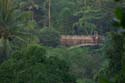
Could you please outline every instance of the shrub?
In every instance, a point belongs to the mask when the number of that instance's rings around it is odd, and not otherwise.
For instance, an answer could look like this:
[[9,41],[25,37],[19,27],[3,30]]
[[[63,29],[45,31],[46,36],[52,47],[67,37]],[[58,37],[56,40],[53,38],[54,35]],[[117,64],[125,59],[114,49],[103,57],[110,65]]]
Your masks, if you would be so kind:
[[39,37],[40,39],[40,43],[43,45],[51,47],[57,47],[60,43],[60,34],[56,31],[53,29],[45,28],[41,30],[40,33]]
[[69,68],[65,61],[59,59],[55,57],[51,57],[47,58],[45,55],[46,51],[43,47],[36,45],[35,46],[31,46],[21,51],[15,53],[10,59],[6,61],[2,64],[1,63],[0,70],[0,83],[75,83],[75,79],[69,73]]
[[60,58],[61,59],[66,61],[70,66],[70,73],[74,75],[78,78],[82,78],[93,79],[94,75],[97,73],[100,68],[104,58],[97,53],[98,52],[94,50],[94,52],[90,53],[91,49],[89,48],[75,48],[71,49],[65,48],[50,48],[47,53],[47,56],[55,56]]

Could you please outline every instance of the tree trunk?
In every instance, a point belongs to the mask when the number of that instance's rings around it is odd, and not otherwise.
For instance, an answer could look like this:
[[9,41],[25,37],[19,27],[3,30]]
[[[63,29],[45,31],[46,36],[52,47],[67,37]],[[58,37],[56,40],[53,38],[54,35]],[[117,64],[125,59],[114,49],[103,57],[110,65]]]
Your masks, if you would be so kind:
[[48,12],[49,24],[49,29],[51,26],[51,0],[48,0]]

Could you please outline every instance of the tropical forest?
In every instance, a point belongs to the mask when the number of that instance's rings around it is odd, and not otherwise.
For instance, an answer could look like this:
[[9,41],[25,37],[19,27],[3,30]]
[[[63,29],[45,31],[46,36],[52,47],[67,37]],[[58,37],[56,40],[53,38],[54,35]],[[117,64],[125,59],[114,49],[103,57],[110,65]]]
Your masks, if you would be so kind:
[[125,0],[0,0],[0,83],[125,83]]

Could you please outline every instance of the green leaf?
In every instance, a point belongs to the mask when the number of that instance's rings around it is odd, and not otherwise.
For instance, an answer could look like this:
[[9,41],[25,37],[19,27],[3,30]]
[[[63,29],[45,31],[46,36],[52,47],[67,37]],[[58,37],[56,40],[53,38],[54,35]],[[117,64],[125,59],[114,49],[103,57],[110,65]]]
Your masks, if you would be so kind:
[[104,77],[100,77],[99,82],[100,83],[111,83],[109,80]]
[[121,20],[122,19],[124,14],[122,8],[116,8],[115,14],[117,19]]
[[115,27],[120,27],[121,25],[120,24],[120,20],[116,19],[113,19],[112,25]]

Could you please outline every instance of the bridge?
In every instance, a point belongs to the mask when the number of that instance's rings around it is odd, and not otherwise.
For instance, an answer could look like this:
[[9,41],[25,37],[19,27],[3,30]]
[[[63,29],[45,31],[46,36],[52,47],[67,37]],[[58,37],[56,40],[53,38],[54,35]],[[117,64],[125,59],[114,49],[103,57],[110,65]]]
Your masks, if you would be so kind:
[[77,47],[91,46],[95,46],[102,45],[103,41],[104,41],[104,37],[99,35],[93,36],[83,36],[85,35],[80,36],[74,35],[73,36],[67,35],[69,36],[65,35],[67,36],[63,35],[61,36],[61,40],[60,40],[62,45],[64,46],[68,46],[72,48]]

